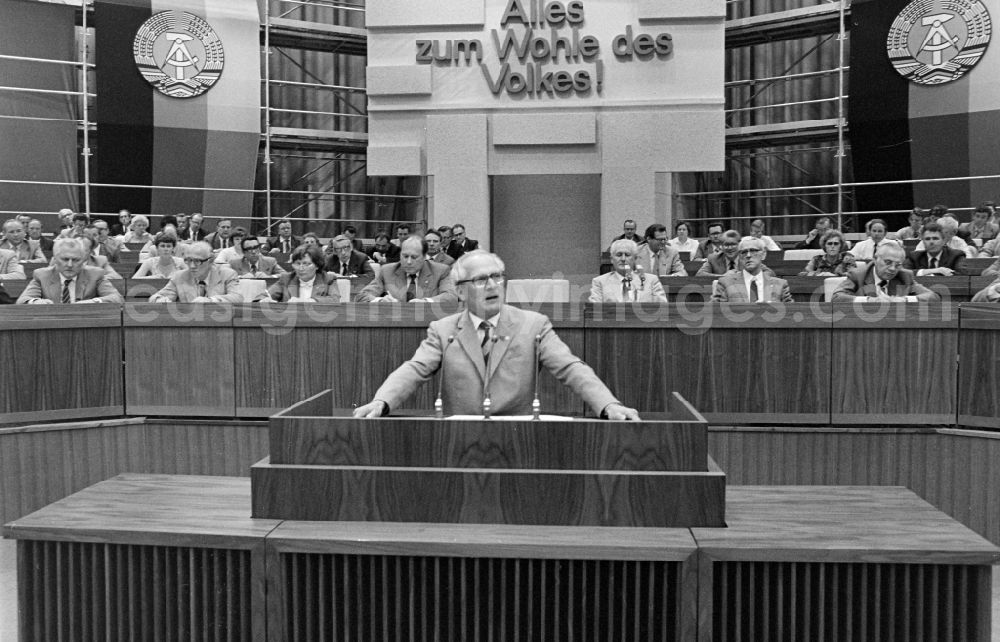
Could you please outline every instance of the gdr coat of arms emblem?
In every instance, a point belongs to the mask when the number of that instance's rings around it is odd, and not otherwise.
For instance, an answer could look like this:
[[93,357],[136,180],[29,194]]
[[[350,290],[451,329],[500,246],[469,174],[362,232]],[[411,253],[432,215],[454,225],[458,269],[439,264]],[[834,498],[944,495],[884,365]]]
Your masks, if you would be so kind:
[[204,93],[215,84],[221,75],[224,63],[223,45],[217,34],[205,20],[193,14],[181,11],[164,11],[151,16],[137,31],[133,44],[134,59],[141,74],[152,86],[167,96],[178,98],[191,98]]
[[990,15],[981,0],[915,0],[904,8],[896,18],[889,31],[886,44],[889,58],[897,72],[912,82],[929,85],[946,83],[958,79],[971,70],[983,56],[989,43],[992,29]]

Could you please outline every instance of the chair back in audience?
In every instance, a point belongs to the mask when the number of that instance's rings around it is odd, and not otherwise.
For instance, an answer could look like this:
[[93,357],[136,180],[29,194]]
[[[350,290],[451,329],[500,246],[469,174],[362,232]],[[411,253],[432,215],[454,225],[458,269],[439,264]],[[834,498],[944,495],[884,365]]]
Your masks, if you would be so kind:
[[507,302],[512,303],[562,303],[569,302],[570,284],[567,279],[514,279],[507,282]]
[[833,293],[841,283],[846,281],[848,277],[841,276],[837,277],[828,277],[824,279],[824,301],[831,302]]
[[815,256],[823,253],[823,250],[819,249],[793,249],[784,251],[783,260],[788,261],[807,261],[811,259]]

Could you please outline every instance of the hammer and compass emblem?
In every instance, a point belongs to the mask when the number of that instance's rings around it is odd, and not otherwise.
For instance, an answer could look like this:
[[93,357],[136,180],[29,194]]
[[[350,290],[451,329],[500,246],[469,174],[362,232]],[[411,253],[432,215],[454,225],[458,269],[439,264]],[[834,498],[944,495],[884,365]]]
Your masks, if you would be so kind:
[[197,96],[211,88],[220,77],[224,62],[224,54],[221,40],[209,24],[201,18],[193,14],[181,11],[165,11],[156,14],[147,20],[137,32],[133,44],[133,53],[139,71],[150,84],[165,95],[178,98],[189,98]]
[[989,13],[981,0],[914,0],[903,9],[893,22],[887,37],[886,46],[890,61],[898,73],[914,83],[929,85],[943,84],[958,79],[971,70],[981,59],[990,41],[992,27]]

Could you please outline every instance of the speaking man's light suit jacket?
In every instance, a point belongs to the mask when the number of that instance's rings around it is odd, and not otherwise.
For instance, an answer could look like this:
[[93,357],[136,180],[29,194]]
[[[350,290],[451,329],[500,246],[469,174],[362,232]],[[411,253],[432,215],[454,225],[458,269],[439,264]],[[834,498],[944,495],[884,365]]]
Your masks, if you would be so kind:
[[[742,270],[728,272],[719,278],[710,300],[720,302],[734,302],[749,303],[749,295]],[[793,302],[787,281],[763,272],[763,290],[759,295],[759,302]]]
[[[230,268],[224,265],[214,265],[205,277],[206,289],[206,296],[217,302],[239,303],[243,302],[243,297],[237,290],[239,283],[238,275]],[[190,302],[199,296],[198,282],[194,275],[196,270],[186,269],[174,273],[162,289],[150,297],[149,302]]]
[[599,415],[607,405],[618,401],[589,366],[575,356],[556,334],[548,318],[541,314],[504,305],[501,309],[487,371],[477,328],[466,310],[430,323],[426,337],[412,357],[389,375],[373,397],[386,403],[390,409],[397,408],[422,384],[443,368],[442,398],[445,414],[481,414],[484,385],[488,379],[493,414],[530,414],[535,384],[535,337],[539,334],[539,363],[578,395]]
[[590,302],[638,302],[667,301],[663,287],[658,277],[644,274],[641,277],[637,274],[633,274],[631,286],[636,298],[623,299],[622,292],[622,281],[616,272],[613,271],[592,279],[591,291],[589,299]]
[[[100,302],[111,303],[121,303],[123,299],[120,293],[106,278],[104,270],[94,267],[84,266],[76,280],[76,302],[100,298]],[[62,282],[58,272],[55,267],[38,268],[33,272],[31,280],[18,299],[17,303],[29,303],[37,299],[47,299],[55,303],[60,303],[62,299]]]
[[[454,281],[450,275],[450,267],[445,265],[425,260],[417,278],[417,297],[446,302],[458,300]],[[383,265],[376,277],[358,293],[357,302],[369,302],[378,297],[390,294],[398,301],[405,302],[408,285],[406,274],[400,262]]]

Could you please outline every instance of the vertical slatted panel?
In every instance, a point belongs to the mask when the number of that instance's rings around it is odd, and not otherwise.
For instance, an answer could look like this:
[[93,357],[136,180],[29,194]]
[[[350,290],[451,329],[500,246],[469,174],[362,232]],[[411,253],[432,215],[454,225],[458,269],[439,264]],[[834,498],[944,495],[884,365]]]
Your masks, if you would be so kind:
[[899,639],[917,642],[975,641],[985,639],[989,632],[982,629],[984,618],[975,599],[976,583],[989,570],[974,566],[845,564],[756,562],[715,562],[713,570],[713,639],[737,642],[741,640],[808,640],[838,642]]
[[23,561],[18,564],[22,639],[51,641],[62,640],[218,640],[249,641],[252,637],[249,614],[250,602],[249,551],[37,541],[19,541]]
[[575,642],[583,640],[679,640],[680,569],[677,563],[655,562],[334,555],[287,553],[282,555],[286,579],[286,637],[290,640],[545,640]]

